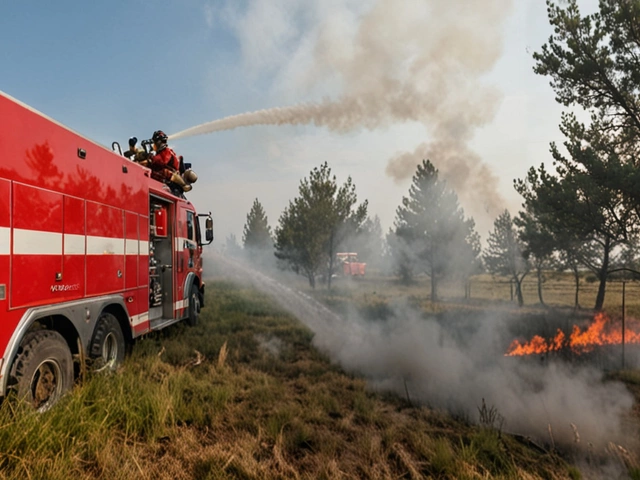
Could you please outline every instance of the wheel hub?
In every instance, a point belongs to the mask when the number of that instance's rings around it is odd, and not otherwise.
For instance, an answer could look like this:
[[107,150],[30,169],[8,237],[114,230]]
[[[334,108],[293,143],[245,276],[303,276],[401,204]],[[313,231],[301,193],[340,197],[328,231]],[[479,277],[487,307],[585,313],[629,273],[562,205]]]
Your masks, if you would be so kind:
[[110,332],[106,336],[103,343],[102,353],[102,357],[105,366],[111,368],[115,363],[117,361],[118,349],[117,341],[114,334]]
[[35,371],[32,379],[30,387],[32,395],[34,408],[43,411],[49,407],[61,393],[61,385],[60,381],[61,375],[61,370],[59,364],[53,359],[47,359],[41,363]]

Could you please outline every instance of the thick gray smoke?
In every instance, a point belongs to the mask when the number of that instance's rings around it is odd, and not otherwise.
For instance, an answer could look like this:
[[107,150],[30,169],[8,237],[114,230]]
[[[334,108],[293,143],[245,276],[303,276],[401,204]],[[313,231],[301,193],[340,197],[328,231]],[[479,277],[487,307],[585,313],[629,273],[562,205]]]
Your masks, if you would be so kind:
[[393,318],[383,321],[367,320],[354,313],[343,319],[309,297],[235,261],[215,255],[215,269],[227,278],[250,284],[273,298],[314,332],[314,345],[347,370],[365,376],[375,388],[393,391],[404,397],[408,393],[411,400],[464,415],[473,420],[478,420],[478,409],[484,397],[487,405],[495,407],[505,420],[504,430],[531,436],[542,442],[549,441],[549,426],[556,444],[575,445],[577,430],[582,446],[602,451],[608,442],[624,442],[623,419],[633,406],[633,398],[622,384],[610,382],[603,385],[600,372],[586,368],[575,368],[558,364],[541,365],[503,356],[505,321],[497,318],[477,318],[473,328],[445,328],[434,319],[425,319],[415,310],[406,306],[397,306]]
[[[285,22],[301,17],[299,10],[331,10],[309,26],[309,31],[296,40],[302,45],[311,44],[305,72],[299,74],[297,85],[303,84],[308,88],[324,83],[337,85],[338,94],[319,102],[263,110],[226,117],[173,134],[173,139],[254,125],[314,124],[341,133],[362,129],[374,129],[401,122],[421,122],[426,128],[425,137],[430,140],[411,154],[401,155],[389,161],[387,174],[398,180],[409,178],[425,155],[433,162],[470,205],[482,205],[493,217],[502,210],[504,203],[496,192],[497,180],[468,145],[477,129],[491,122],[498,106],[499,94],[481,83],[482,76],[491,70],[500,56],[502,47],[502,25],[510,11],[512,0],[402,0],[382,0],[362,2],[370,7],[360,12],[349,0],[335,0],[330,2],[300,2],[284,2],[281,8],[293,11]],[[254,0],[252,12],[265,2]],[[292,61],[300,61],[295,53]]]
[[481,161],[480,157],[463,143],[459,143],[452,139],[444,140],[419,145],[414,151],[400,154],[393,158],[387,165],[386,172],[398,182],[414,173],[417,165],[424,159],[437,159],[436,165],[442,177],[447,180],[449,185],[456,193],[461,202],[475,218],[488,218],[493,219],[503,211],[506,204],[498,192],[499,184],[499,179],[486,164]]

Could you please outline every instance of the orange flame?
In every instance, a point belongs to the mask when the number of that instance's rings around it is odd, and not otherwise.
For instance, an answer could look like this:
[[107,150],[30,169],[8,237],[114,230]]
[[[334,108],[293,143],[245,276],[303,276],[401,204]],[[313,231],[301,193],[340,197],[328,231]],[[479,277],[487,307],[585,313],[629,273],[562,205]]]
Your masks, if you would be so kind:
[[[616,325],[603,313],[598,313],[591,324],[583,331],[579,326],[574,325],[569,339],[559,328],[554,338],[546,339],[538,335],[534,336],[529,342],[523,343],[516,339],[511,343],[505,356],[520,356],[545,353],[557,351],[567,348],[577,354],[581,354],[593,351],[597,346],[608,345],[622,345],[622,339],[621,324]],[[625,326],[625,344],[640,344],[640,322],[632,318]]]

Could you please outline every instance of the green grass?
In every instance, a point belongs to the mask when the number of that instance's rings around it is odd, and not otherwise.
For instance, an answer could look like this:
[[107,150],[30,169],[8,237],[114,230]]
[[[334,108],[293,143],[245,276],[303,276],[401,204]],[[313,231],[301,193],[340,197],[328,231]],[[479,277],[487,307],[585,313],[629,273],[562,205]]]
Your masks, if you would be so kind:
[[191,478],[213,479],[330,478],[541,479],[579,478],[579,471],[552,453],[537,452],[492,428],[473,427],[442,412],[408,405],[405,399],[369,392],[363,379],[347,375],[311,346],[312,333],[258,292],[221,281],[208,282],[207,305],[198,326],[191,328],[181,324],[139,340],[122,368],[115,375],[92,375],[51,410],[39,415],[12,400],[0,406],[0,478],[15,479],[168,479]]

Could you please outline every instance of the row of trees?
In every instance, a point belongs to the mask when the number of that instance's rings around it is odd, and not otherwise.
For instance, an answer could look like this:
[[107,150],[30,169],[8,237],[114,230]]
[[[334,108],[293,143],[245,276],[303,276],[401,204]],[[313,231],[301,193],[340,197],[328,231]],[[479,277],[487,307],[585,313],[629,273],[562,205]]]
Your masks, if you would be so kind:
[[[438,170],[426,159],[417,168],[409,193],[397,210],[394,226],[384,238],[378,217],[368,218],[366,201],[358,205],[356,190],[351,178],[340,186],[327,163],[313,169],[309,177],[302,180],[299,187],[299,196],[291,201],[280,217],[278,226],[272,234],[265,211],[258,199],[255,199],[244,226],[243,243],[245,251],[255,264],[264,264],[264,259],[276,257],[281,267],[288,268],[308,278],[310,286],[315,287],[317,277],[323,278],[330,289],[336,254],[339,250],[356,251],[369,265],[397,273],[404,281],[411,281],[417,273],[426,273],[431,279],[431,298],[437,298],[439,282],[444,279],[459,279],[463,282],[483,269],[479,236],[472,219],[466,218],[456,195],[438,175]],[[491,237],[484,264],[492,271],[502,275],[511,273],[508,256],[515,258],[521,253],[508,243],[516,237],[508,212],[496,222],[496,230]],[[239,251],[236,240],[230,236],[227,247],[231,251]]]
[[599,11],[590,15],[581,15],[576,0],[568,0],[562,8],[548,1],[548,15],[555,32],[540,51],[534,54],[536,74],[549,76],[558,102],[567,107],[576,107],[587,112],[591,118],[588,123],[579,121],[574,113],[566,113],[562,116],[560,130],[566,138],[563,149],[551,143],[554,172],[549,172],[544,165],[530,169],[526,177],[515,181],[515,188],[524,198],[524,209],[518,218],[531,254],[540,265],[559,257],[577,274],[578,269],[584,268],[592,271],[600,282],[595,307],[601,309],[604,302],[607,278],[617,270],[629,268],[637,242],[640,224],[640,177],[638,152],[640,131],[640,4],[634,1],[600,0]]
[[[367,202],[358,205],[355,187],[350,178],[340,187],[326,163],[312,171],[309,177],[301,181],[298,197],[291,201],[280,217],[279,224],[272,234],[265,211],[259,200],[255,199],[244,226],[243,239],[244,250],[255,265],[265,266],[277,257],[280,268],[288,268],[306,277],[312,287],[316,287],[316,278],[321,277],[330,289],[336,251],[342,250],[358,251],[362,260],[386,273],[393,273],[406,282],[411,282],[417,274],[426,274],[430,279],[432,299],[438,299],[438,285],[444,280],[466,283],[471,275],[486,272],[508,278],[513,282],[518,303],[523,305],[522,282],[531,271],[537,276],[539,302],[544,303],[542,289],[544,273],[552,269],[573,271],[576,282],[576,305],[581,272],[591,264],[595,273],[599,272],[596,261],[600,252],[583,241],[561,242],[550,226],[541,224],[527,209],[514,218],[506,210],[495,220],[493,230],[489,235],[486,248],[482,252],[473,219],[466,218],[456,195],[438,175],[438,170],[426,159],[418,166],[408,193],[397,210],[394,225],[384,238],[378,217],[367,218]],[[628,248],[620,251],[615,261],[610,261],[610,271],[633,268],[637,256],[631,242]],[[227,251],[240,253],[242,249],[232,235],[227,242]]]
[[265,212],[258,199],[255,200],[244,227],[243,244],[249,256],[260,263],[267,253],[275,254],[281,267],[290,268],[295,272],[307,277],[311,286],[315,288],[317,276],[322,276],[330,289],[337,251],[344,248],[348,249],[371,233],[381,235],[380,223],[377,217],[372,221],[367,215],[368,201],[358,204],[355,186],[350,176],[344,184],[340,185],[326,162],[319,167],[313,169],[309,177],[302,180],[299,187],[299,196],[292,200],[280,216],[279,223],[272,235]]
[[275,256],[297,272],[302,272],[309,280],[310,286],[315,287],[315,276],[326,267],[326,281],[330,289],[335,257],[338,249],[346,243],[346,239],[355,235],[361,228],[367,217],[367,201],[358,206],[355,187],[350,176],[342,186],[338,186],[336,177],[331,175],[331,170],[326,162],[321,167],[312,169],[309,179],[304,178],[299,187],[299,196],[289,203],[282,214],[275,232]]
[[[397,209],[395,223],[378,252],[402,279],[407,280],[420,271],[431,277],[431,296],[437,299],[438,283],[445,278],[465,279],[484,268],[491,273],[509,276],[515,283],[518,302],[523,303],[521,284],[527,274],[534,272],[538,279],[538,294],[542,303],[542,272],[554,268],[573,271],[576,283],[576,304],[580,273],[585,270],[592,272],[600,283],[594,308],[601,309],[604,302],[607,279],[618,270],[632,270],[640,231],[640,157],[640,3],[631,1],[600,0],[598,13],[582,16],[575,0],[567,0],[560,7],[548,0],[548,16],[554,31],[548,42],[534,56],[536,74],[549,76],[559,103],[588,112],[590,120],[584,124],[573,112],[562,115],[560,130],[566,139],[562,147],[551,143],[552,171],[542,164],[529,170],[524,178],[514,180],[514,186],[523,197],[523,208],[514,218],[506,211],[496,220],[483,253],[472,219],[465,217],[455,193],[440,179],[435,166],[426,160],[418,167],[408,194]],[[380,223],[367,217],[367,202],[358,205],[354,186],[350,178],[340,187],[326,163],[301,182],[299,195],[284,211],[275,232],[275,253],[281,264],[305,275],[313,287],[317,275],[322,272],[329,286],[336,250],[352,245],[371,244],[365,237],[378,236],[374,243],[382,244]],[[253,226],[249,217],[243,242],[251,248]],[[261,230],[265,244],[272,242],[265,216]],[[257,200],[249,216],[264,215]]]

